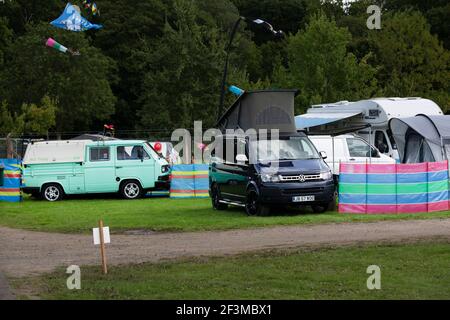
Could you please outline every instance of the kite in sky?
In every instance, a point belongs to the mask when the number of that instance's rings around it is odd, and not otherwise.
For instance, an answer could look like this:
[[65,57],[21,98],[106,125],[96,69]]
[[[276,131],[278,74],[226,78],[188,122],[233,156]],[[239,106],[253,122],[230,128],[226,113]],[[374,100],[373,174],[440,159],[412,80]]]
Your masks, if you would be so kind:
[[63,53],[65,53],[67,52],[75,56],[80,55],[80,53],[79,52],[66,47],[60,44],[53,39],[52,38],[48,38],[46,42],[46,46],[53,48]]
[[92,13],[93,16],[95,16],[100,13],[97,7],[96,3],[91,0],[84,0],[83,2],[85,10],[86,9],[90,9]]
[[79,7],[68,3],[60,17],[50,23],[53,25],[53,26],[71,31],[78,32],[84,31],[92,29],[100,29],[104,26],[96,24],[93,24],[83,17],[81,15]]
[[283,31],[279,30],[274,30],[273,26],[269,23],[261,19],[256,19],[251,21],[253,22],[253,23],[264,26],[268,31],[272,32],[275,36],[280,36],[281,38],[284,34]]

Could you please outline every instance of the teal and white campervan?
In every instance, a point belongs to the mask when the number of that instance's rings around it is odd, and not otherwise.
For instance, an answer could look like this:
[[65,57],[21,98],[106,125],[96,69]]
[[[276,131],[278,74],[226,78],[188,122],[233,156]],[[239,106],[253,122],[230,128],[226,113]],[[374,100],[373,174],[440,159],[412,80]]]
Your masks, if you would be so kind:
[[163,158],[145,141],[114,140],[106,141],[77,140],[72,141],[55,141],[39,142],[31,144],[27,148],[23,163],[24,167],[23,176],[25,186],[22,191],[36,196],[40,196],[49,201],[58,201],[65,195],[97,193],[119,193],[126,199],[135,199],[144,195],[147,191],[156,190],[165,190],[169,188],[169,183],[170,168],[168,162]]

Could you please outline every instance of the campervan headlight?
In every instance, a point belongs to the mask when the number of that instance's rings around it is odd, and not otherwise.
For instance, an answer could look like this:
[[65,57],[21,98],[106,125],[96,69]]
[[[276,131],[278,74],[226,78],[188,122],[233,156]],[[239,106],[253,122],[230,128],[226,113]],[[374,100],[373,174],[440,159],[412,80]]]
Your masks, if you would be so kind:
[[170,166],[168,165],[163,165],[161,168],[161,172],[164,173],[166,173],[170,171]]
[[321,179],[324,180],[331,180],[333,177],[333,175],[331,171],[323,171],[325,172],[321,172]]
[[261,174],[260,176],[261,180],[263,183],[274,182],[279,182],[280,180],[279,176],[275,174]]

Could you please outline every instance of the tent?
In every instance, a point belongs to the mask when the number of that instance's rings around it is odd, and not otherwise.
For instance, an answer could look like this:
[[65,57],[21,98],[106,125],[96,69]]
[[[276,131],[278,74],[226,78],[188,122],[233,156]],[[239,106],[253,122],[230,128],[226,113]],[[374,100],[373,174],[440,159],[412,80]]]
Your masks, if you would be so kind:
[[414,117],[406,118],[394,118],[390,120],[389,125],[398,148],[401,163],[412,163],[437,162],[450,159],[450,116],[429,116],[421,114]]
[[234,130],[239,129],[246,131],[249,129],[253,129],[257,130],[262,129],[277,129],[284,133],[296,133],[294,114],[294,99],[298,92],[297,90],[262,90],[243,93],[223,115],[218,122],[218,128],[223,132],[228,129]]

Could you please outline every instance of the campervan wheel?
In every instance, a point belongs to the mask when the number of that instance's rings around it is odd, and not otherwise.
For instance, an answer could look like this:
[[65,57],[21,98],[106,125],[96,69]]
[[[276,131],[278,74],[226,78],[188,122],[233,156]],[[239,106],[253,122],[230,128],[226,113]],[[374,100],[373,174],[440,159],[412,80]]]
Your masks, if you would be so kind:
[[124,198],[130,200],[139,198],[142,196],[143,192],[142,188],[139,182],[132,180],[131,181],[127,181],[122,184],[121,189],[121,193]]
[[50,202],[54,202],[62,199],[63,195],[63,191],[61,187],[59,185],[55,184],[48,184],[43,187],[42,192],[41,194],[44,199]]

